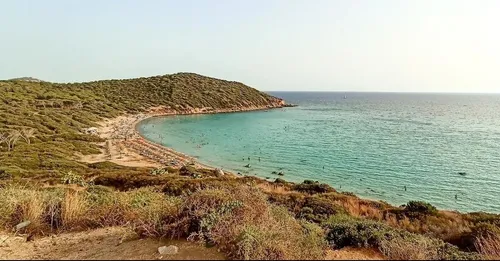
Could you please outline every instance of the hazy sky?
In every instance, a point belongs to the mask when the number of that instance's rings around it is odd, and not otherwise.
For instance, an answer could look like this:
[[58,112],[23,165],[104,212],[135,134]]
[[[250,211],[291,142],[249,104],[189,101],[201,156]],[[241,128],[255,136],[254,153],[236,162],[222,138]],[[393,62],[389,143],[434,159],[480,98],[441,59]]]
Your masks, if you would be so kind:
[[224,79],[240,81],[261,90],[388,91],[459,92],[500,92],[500,0],[465,0],[368,0],[364,1],[308,0],[297,1],[289,0],[209,0],[203,1],[133,0],[0,0],[0,79],[27,76],[58,82],[69,82],[116,78],[127,78],[184,72],[192,72]]

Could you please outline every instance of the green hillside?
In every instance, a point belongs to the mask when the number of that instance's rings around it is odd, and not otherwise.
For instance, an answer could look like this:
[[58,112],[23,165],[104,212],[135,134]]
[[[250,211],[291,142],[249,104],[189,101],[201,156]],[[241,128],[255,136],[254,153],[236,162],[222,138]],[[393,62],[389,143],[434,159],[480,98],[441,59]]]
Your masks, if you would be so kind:
[[95,126],[95,122],[105,118],[114,117],[126,112],[139,112],[154,106],[168,106],[176,110],[209,107],[213,109],[224,109],[277,104],[280,100],[241,83],[216,79],[190,73],[179,73],[169,75],[132,79],[95,81],[91,82],[62,84],[58,83],[25,81],[21,79],[4,81],[0,81],[0,135],[7,136],[13,131],[35,129],[34,137],[30,139],[30,145],[20,137],[11,150],[6,142],[0,143],[0,174],[9,177],[31,177],[35,174],[39,177],[57,177],[61,171],[72,169],[77,172],[86,172],[87,165],[74,160],[75,151],[85,154],[98,153],[97,147],[87,141],[99,141],[96,137],[79,134],[81,128]]

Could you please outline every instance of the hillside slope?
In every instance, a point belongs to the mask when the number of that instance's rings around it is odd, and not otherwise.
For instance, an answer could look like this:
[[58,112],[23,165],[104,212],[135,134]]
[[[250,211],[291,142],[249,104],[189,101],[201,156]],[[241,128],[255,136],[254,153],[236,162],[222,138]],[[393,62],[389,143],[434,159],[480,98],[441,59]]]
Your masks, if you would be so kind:
[[180,73],[176,74],[133,79],[96,81],[92,82],[63,84],[46,82],[35,82],[14,80],[0,81],[0,135],[7,136],[14,130],[32,129],[37,130],[29,144],[20,137],[11,150],[6,142],[0,142],[0,176],[13,177],[32,177],[38,175],[42,178],[57,177],[61,171],[73,170],[77,172],[85,172],[88,166],[74,160],[76,151],[83,154],[99,153],[96,146],[87,141],[99,141],[98,138],[78,133],[82,128],[93,126],[104,118],[115,117],[125,112],[139,112],[155,106],[165,106],[177,111],[188,111],[193,108],[208,108],[208,110],[253,108],[280,107],[283,101],[241,83],[217,79],[191,73]]
[[8,80],[11,81],[18,81],[35,82],[43,82],[42,80],[32,77],[20,77],[18,78],[13,78]]

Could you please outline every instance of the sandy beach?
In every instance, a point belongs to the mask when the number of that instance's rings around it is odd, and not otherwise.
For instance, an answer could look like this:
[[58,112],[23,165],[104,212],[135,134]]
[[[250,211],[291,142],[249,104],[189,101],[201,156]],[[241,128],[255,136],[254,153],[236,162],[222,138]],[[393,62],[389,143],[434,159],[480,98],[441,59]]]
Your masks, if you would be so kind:
[[143,120],[153,117],[159,117],[179,115],[200,114],[227,113],[262,110],[277,108],[283,107],[281,105],[273,107],[250,107],[234,109],[212,110],[209,108],[193,109],[182,111],[176,111],[162,106],[150,108],[147,112],[136,114],[126,114],[110,119],[98,122],[97,135],[107,141],[99,143],[101,154],[83,155],[79,155],[81,161],[91,163],[105,161],[109,161],[120,165],[134,167],[154,167],[152,168],[167,167],[180,168],[186,165],[193,165],[198,168],[214,169],[213,167],[197,162],[195,158],[167,147],[151,142],[140,135],[136,128],[137,124]]

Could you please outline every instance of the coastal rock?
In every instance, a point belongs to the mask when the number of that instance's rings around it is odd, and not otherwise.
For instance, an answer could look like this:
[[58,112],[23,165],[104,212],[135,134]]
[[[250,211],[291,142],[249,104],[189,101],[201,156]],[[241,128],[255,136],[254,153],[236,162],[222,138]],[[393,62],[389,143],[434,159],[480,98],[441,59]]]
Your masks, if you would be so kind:
[[16,225],[16,230],[20,230],[26,227],[31,224],[31,221],[27,221],[20,223]]
[[173,245],[169,246],[163,246],[158,248],[158,251],[160,255],[173,255],[178,253],[178,247]]
[[218,168],[215,170],[216,174],[217,177],[221,177],[224,176],[224,171],[223,173],[222,169],[218,169]]

